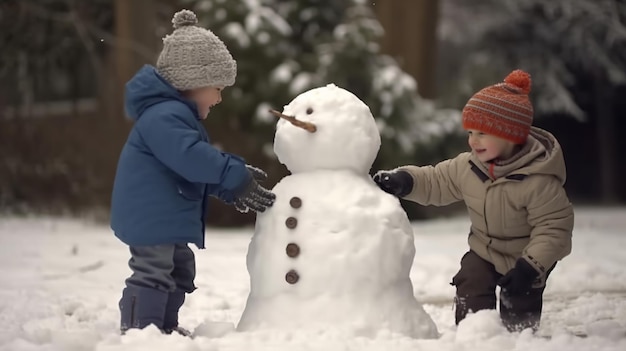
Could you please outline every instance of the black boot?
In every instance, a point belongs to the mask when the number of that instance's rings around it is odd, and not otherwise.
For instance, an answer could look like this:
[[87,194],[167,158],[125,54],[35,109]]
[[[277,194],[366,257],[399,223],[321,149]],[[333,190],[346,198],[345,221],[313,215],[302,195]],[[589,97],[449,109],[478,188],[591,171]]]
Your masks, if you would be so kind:
[[483,296],[462,297],[456,296],[454,300],[455,302],[455,324],[458,325],[466,317],[469,312],[473,313],[477,312],[481,310],[495,310],[496,304],[496,300],[495,295],[487,295]]
[[496,294],[495,296],[496,283],[500,276],[495,270],[494,265],[478,256],[475,252],[469,251],[463,257],[461,261],[461,268],[457,274],[453,277],[451,285],[456,286],[455,308],[455,323],[458,325],[466,316],[470,312],[474,313],[481,310],[496,309]]
[[121,316],[120,329],[123,335],[129,329],[133,328],[142,329],[151,324],[153,324],[162,330],[163,328],[163,323],[168,296],[166,292],[151,288],[128,286],[123,291],[122,297],[119,302],[119,307]]
[[173,332],[175,332],[183,336],[191,337],[191,332],[183,328],[178,326],[178,316],[179,310],[183,304],[185,300],[185,292],[178,289],[168,294],[168,299],[165,311],[164,319],[163,324],[163,329],[165,333],[170,334]]

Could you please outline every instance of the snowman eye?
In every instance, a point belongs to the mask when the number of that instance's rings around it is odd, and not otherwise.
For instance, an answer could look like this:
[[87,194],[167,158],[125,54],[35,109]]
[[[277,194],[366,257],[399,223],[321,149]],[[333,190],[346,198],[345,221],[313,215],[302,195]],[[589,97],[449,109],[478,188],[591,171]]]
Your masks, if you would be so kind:
[[313,108],[309,107],[308,109],[307,107],[306,113],[309,115],[313,113]]

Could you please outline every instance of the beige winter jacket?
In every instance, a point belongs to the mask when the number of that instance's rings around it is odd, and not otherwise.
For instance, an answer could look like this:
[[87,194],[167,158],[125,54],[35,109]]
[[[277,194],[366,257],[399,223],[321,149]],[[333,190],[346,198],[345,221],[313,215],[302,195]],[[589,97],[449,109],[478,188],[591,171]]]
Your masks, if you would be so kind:
[[414,189],[405,199],[424,205],[441,206],[463,200],[467,206],[471,221],[471,229],[468,240],[470,248],[483,258],[493,263],[498,273],[505,274],[514,266],[517,258],[524,257],[540,274],[540,279],[557,261],[570,254],[574,216],[572,206],[563,188],[566,177],[564,158],[559,144],[552,134],[538,128],[532,128],[527,142],[513,158],[494,165],[493,172],[495,179],[491,176],[487,165],[482,163],[470,153],[463,153],[453,159],[444,161],[434,166],[419,167],[415,166],[399,167],[411,173],[414,179]]

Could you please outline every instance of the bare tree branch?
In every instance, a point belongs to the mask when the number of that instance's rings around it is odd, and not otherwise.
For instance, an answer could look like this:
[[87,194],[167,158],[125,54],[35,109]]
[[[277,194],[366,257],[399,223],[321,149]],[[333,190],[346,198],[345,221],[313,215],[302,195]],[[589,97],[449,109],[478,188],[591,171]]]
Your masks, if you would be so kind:
[[[104,44],[113,47],[118,47],[127,49],[139,55],[147,60],[151,60],[154,56],[154,52],[141,43],[125,40],[121,40],[114,35],[94,25],[79,20],[74,10],[69,13],[62,13],[51,11],[42,6],[29,2],[24,2],[20,5],[28,11],[39,18],[46,19],[74,26],[82,41],[83,45],[88,45],[85,41],[88,37],[89,33],[96,37],[103,39]],[[76,8],[73,0],[66,0],[71,10]],[[88,44],[93,47],[93,43]],[[75,22],[81,22],[79,25]],[[80,30],[77,26],[81,26]],[[85,46],[85,49],[90,49]]]
[[102,78],[103,67],[103,63],[95,49],[93,43],[90,39],[82,20],[79,15],[75,5],[75,0],[66,0],[66,2],[70,11],[69,16],[78,36],[87,52],[89,56],[96,74],[96,81]]

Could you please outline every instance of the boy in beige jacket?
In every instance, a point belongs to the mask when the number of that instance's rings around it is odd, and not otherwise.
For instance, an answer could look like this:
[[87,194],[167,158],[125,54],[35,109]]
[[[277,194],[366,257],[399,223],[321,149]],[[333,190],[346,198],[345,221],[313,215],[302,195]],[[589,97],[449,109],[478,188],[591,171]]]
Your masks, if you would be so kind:
[[566,177],[564,158],[558,141],[548,132],[532,126],[533,108],[529,100],[530,76],[525,72],[517,70],[508,75],[504,82],[485,88],[474,95],[464,107],[462,115],[463,128],[468,131],[468,142],[471,150],[433,166],[405,166],[393,170],[377,172],[373,180],[385,191],[399,197],[425,205],[443,206],[458,201],[465,201],[472,224],[468,239],[470,249],[461,260],[461,267],[450,283],[456,287],[456,325],[470,312],[496,308],[496,286],[500,285],[500,317],[509,331],[517,331],[527,328],[538,329],[542,308],[542,297],[547,278],[557,262],[570,253],[574,216],[572,206],[563,187]]

